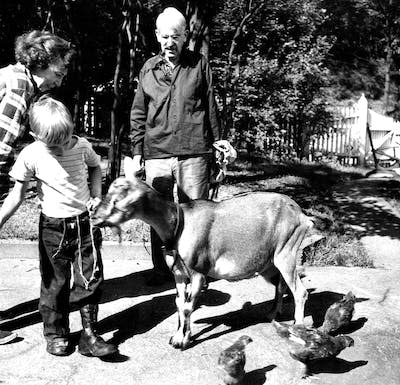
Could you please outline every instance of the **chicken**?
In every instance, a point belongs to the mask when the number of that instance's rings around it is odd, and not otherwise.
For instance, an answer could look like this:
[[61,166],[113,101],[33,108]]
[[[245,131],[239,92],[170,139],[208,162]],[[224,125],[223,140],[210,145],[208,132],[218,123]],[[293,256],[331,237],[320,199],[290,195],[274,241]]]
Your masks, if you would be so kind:
[[332,333],[341,328],[342,327],[349,325],[354,313],[354,307],[356,300],[356,298],[350,290],[340,301],[336,302],[329,307],[325,315],[323,325],[318,329],[323,332],[328,333]]
[[308,370],[308,365],[312,362],[317,360],[333,358],[335,357],[343,350],[347,347],[354,345],[354,341],[351,337],[343,335],[332,336],[315,328],[309,327],[302,325],[286,325],[276,321],[272,321],[278,335],[283,338],[287,339],[289,346],[289,353],[292,358],[302,363],[302,368],[303,370],[302,377],[306,377],[309,375]]
[[227,385],[233,385],[240,384],[245,376],[245,372],[244,368],[246,361],[245,348],[252,340],[249,336],[243,335],[231,346],[221,352],[219,356],[218,362],[218,366],[221,371],[223,383]]

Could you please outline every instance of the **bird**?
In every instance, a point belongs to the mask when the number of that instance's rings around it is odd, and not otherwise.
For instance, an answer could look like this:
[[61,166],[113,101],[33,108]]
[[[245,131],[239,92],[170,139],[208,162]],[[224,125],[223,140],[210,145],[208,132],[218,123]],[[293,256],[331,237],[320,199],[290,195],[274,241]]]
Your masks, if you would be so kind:
[[245,375],[245,371],[244,369],[246,361],[245,349],[248,344],[253,341],[252,338],[246,335],[242,335],[235,343],[221,352],[218,359],[218,366],[221,372],[222,376],[223,383],[226,385],[234,385],[241,384],[243,379]]
[[354,312],[354,307],[356,300],[355,296],[350,290],[341,300],[336,302],[330,306],[326,312],[323,323],[319,330],[331,334],[343,327],[348,326],[353,316]]
[[289,345],[289,355],[294,359],[298,361],[302,364],[302,377],[309,377],[309,364],[314,361],[328,359],[336,357],[339,353],[347,347],[354,345],[354,341],[351,337],[344,335],[332,336],[316,328],[298,324],[292,325],[287,325],[273,320],[272,322],[279,336],[286,339]]

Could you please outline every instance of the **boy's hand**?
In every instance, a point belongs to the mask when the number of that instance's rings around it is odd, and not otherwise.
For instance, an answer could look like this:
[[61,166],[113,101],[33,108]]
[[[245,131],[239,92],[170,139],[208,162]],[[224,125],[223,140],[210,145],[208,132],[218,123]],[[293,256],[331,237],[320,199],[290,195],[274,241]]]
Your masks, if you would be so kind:
[[98,207],[101,202],[101,199],[97,197],[91,198],[90,198],[86,205],[87,209],[88,209],[89,213],[93,213],[97,207]]

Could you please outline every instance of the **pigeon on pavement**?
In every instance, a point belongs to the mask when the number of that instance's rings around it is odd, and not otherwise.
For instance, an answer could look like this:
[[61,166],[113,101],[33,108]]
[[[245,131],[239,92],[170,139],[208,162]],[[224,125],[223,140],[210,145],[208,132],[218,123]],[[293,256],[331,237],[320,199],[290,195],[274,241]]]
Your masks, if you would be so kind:
[[328,333],[332,333],[341,328],[349,325],[354,313],[354,307],[356,300],[355,296],[350,290],[340,301],[336,302],[329,307],[325,315],[323,325],[318,329],[323,332]]
[[244,367],[246,362],[245,348],[252,340],[249,336],[243,335],[231,346],[221,352],[219,356],[218,362],[218,366],[221,371],[223,383],[227,385],[236,385],[241,383],[245,375]]
[[343,335],[332,336],[315,328],[309,327],[302,325],[286,325],[273,320],[272,322],[279,336],[286,339],[289,345],[289,353],[292,358],[302,363],[302,368],[303,370],[302,377],[306,377],[309,375],[308,370],[308,366],[311,362],[324,359],[334,358],[343,350],[347,347],[354,345],[354,341],[351,337]]

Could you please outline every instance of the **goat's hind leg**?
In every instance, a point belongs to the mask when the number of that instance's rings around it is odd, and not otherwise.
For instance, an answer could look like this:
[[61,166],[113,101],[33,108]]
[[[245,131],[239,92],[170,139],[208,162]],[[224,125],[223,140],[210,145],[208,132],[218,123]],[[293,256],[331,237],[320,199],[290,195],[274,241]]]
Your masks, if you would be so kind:
[[279,271],[293,295],[295,303],[295,323],[303,324],[304,318],[304,310],[305,304],[308,294],[297,272],[297,254],[308,227],[304,226],[298,226],[282,250],[278,254],[274,256],[274,264]]
[[282,312],[283,296],[287,290],[287,286],[279,271],[275,268],[270,268],[266,271],[261,274],[266,281],[272,283],[275,287],[275,295],[272,307],[268,315],[268,320],[272,320],[277,318]]
[[[292,293],[294,299],[295,305],[295,324],[299,323],[302,324],[304,319],[304,309],[306,300],[308,296],[307,292],[297,273],[296,266],[296,260],[295,255],[279,255],[275,257],[275,265],[279,270],[288,287]],[[279,291],[279,284],[276,290]]]

